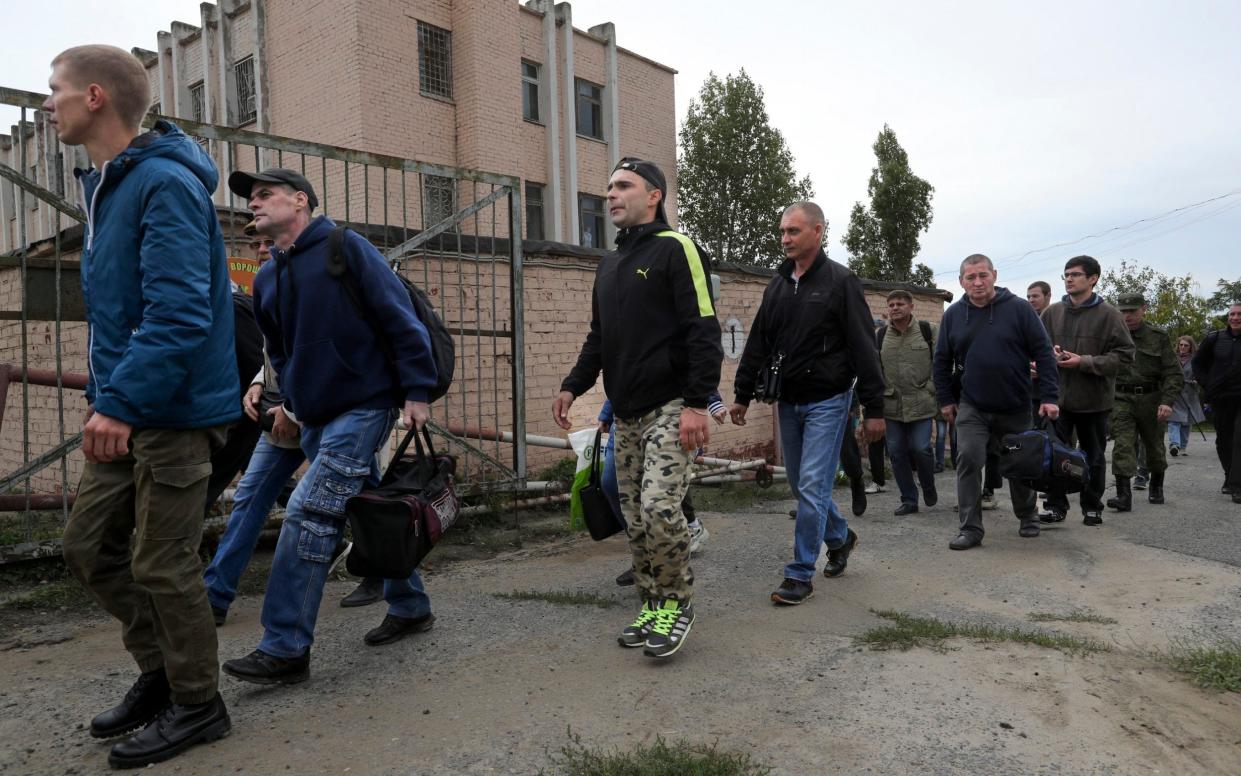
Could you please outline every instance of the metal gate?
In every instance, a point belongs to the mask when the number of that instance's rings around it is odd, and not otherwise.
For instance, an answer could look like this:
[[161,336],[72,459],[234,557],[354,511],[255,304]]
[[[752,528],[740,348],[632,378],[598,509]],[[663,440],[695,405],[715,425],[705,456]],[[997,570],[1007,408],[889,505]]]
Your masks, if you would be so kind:
[[[432,427],[457,455],[466,491],[519,488],[526,481],[526,445],[520,184],[515,177],[433,164],[313,142],[170,118],[209,152],[221,172],[221,183],[214,195],[228,249],[231,275],[243,283],[257,265],[242,228],[249,218],[246,203],[231,194],[223,183],[231,171],[279,166],[300,170],[316,188],[323,213],[369,238],[397,270],[424,289],[455,337],[457,354],[455,380],[447,396],[432,406]],[[81,470],[80,427],[85,411],[85,315],[78,273],[84,215],[78,207],[73,168],[89,166],[81,147],[62,146],[40,109],[46,95],[0,87],[0,105],[18,109],[21,118],[10,135],[0,137],[0,558],[58,551],[58,542]]]

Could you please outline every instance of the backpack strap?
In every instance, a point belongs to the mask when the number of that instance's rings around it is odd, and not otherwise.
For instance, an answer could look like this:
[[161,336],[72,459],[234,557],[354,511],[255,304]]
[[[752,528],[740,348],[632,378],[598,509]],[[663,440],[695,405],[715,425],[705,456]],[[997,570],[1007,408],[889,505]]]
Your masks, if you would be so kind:
[[384,331],[370,309],[364,304],[359,280],[349,269],[343,249],[343,239],[348,227],[337,225],[328,236],[328,254],[325,261],[327,274],[340,280],[351,303],[357,312],[366,322],[375,334],[390,364],[395,368],[395,352]]
[[932,331],[930,323],[923,320],[919,320],[919,326],[923,339],[927,342],[930,360],[933,366],[934,360],[934,352],[935,346],[933,342]]
[[881,353],[886,336],[888,326],[885,324],[878,329],[876,333],[876,348]]

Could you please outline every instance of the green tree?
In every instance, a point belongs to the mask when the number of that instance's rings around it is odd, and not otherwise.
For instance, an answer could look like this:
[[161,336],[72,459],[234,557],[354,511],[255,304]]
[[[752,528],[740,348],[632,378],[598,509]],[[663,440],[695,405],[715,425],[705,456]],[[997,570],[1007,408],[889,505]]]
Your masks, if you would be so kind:
[[873,146],[877,164],[873,169],[868,183],[869,207],[857,201],[851,212],[849,226],[842,241],[850,254],[849,266],[858,275],[869,279],[914,283],[926,286],[934,286],[933,271],[924,264],[912,265],[920,247],[919,235],[927,230],[932,220],[933,186],[912,172],[906,151],[900,145],[894,132],[885,124]]
[[770,126],[762,90],[743,70],[722,80],[710,72],[697,98],[691,102],[679,135],[680,153],[677,170],[678,211],[682,228],[718,260],[763,267],[777,267],[784,258],[780,247],[778,224],[782,209],[793,202],[814,196],[810,177],[796,178],[793,158],[780,131]]
[[1208,300],[1212,310],[1218,314],[1226,315],[1227,308],[1232,304],[1241,301],[1241,277],[1236,281],[1230,282],[1220,277],[1217,283],[1217,289]]
[[1104,270],[1097,289],[1106,300],[1115,305],[1119,294],[1130,292],[1141,292],[1149,303],[1145,319],[1168,332],[1173,337],[1187,334],[1199,341],[1212,327],[1212,303],[1195,292],[1197,284],[1189,273],[1183,276],[1167,276],[1149,267],[1122,261],[1117,268]]

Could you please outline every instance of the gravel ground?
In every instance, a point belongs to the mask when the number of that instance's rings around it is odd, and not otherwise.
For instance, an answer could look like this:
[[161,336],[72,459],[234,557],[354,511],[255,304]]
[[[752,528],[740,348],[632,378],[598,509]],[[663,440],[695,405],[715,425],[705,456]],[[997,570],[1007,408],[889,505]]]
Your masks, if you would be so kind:
[[[1006,499],[985,517],[989,532],[981,548],[958,554],[946,549],[957,524],[951,471],[939,476],[940,505],[897,519],[895,490],[872,497],[866,515],[851,522],[861,539],[844,577],[816,580],[816,596],[800,608],[775,608],[768,601],[792,544],[787,500],[736,512],[703,514],[712,538],[696,561],[698,621],[682,654],[661,664],[615,646],[615,634],[637,611],[632,593],[611,583],[627,561],[622,541],[575,538],[486,560],[450,563],[427,580],[439,621],[432,632],[387,647],[367,648],[360,636],[382,618],[381,607],[345,610],[334,605],[351,584],[331,582],[321,614],[310,682],[294,687],[261,688],[223,678],[222,691],[233,719],[232,736],[150,769],[156,773],[536,774],[571,729],[589,746],[626,749],[662,734],[747,751],[780,773],[967,774],[1241,774],[1241,696],[1197,690],[1157,656],[1178,639],[1241,635],[1241,508],[1218,494],[1219,467],[1208,445],[1198,443],[1187,458],[1173,458],[1162,508],[1140,501],[1129,515],[1106,514],[1102,528],[1084,527],[1078,514],[1034,540],[1019,539]],[[84,731],[89,718],[121,697],[135,674],[110,621],[65,616],[0,634],[0,772],[17,774],[103,773],[107,748]],[[1063,632],[1104,641],[1112,651],[1083,656],[1023,645],[950,642],[946,651],[875,652],[855,644],[855,637],[880,623],[878,609]],[[219,633],[221,660],[247,654],[258,641],[258,596],[246,596]],[[590,592],[616,603],[609,608],[509,601],[494,596],[517,590]],[[1029,622],[1030,613],[1085,610],[1117,620],[1115,624]]]

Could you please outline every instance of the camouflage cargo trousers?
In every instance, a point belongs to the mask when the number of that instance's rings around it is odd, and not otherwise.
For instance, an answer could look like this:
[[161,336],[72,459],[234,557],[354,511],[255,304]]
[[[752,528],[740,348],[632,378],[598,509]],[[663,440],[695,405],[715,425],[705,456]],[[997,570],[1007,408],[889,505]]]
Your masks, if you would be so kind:
[[1112,463],[1113,474],[1117,477],[1134,477],[1138,469],[1136,448],[1139,437],[1145,449],[1147,466],[1151,473],[1161,473],[1167,470],[1166,450],[1164,444],[1167,424],[1156,419],[1161,396],[1157,393],[1135,395],[1122,393],[1118,390],[1110,418],[1110,430],[1114,440]]
[[616,466],[621,508],[627,524],[636,585],[643,599],[655,601],[670,598],[686,603],[692,599],[693,574],[690,565],[690,533],[681,505],[689,484],[692,456],[681,448],[679,424],[683,401],[674,400],[638,418],[616,418]]

